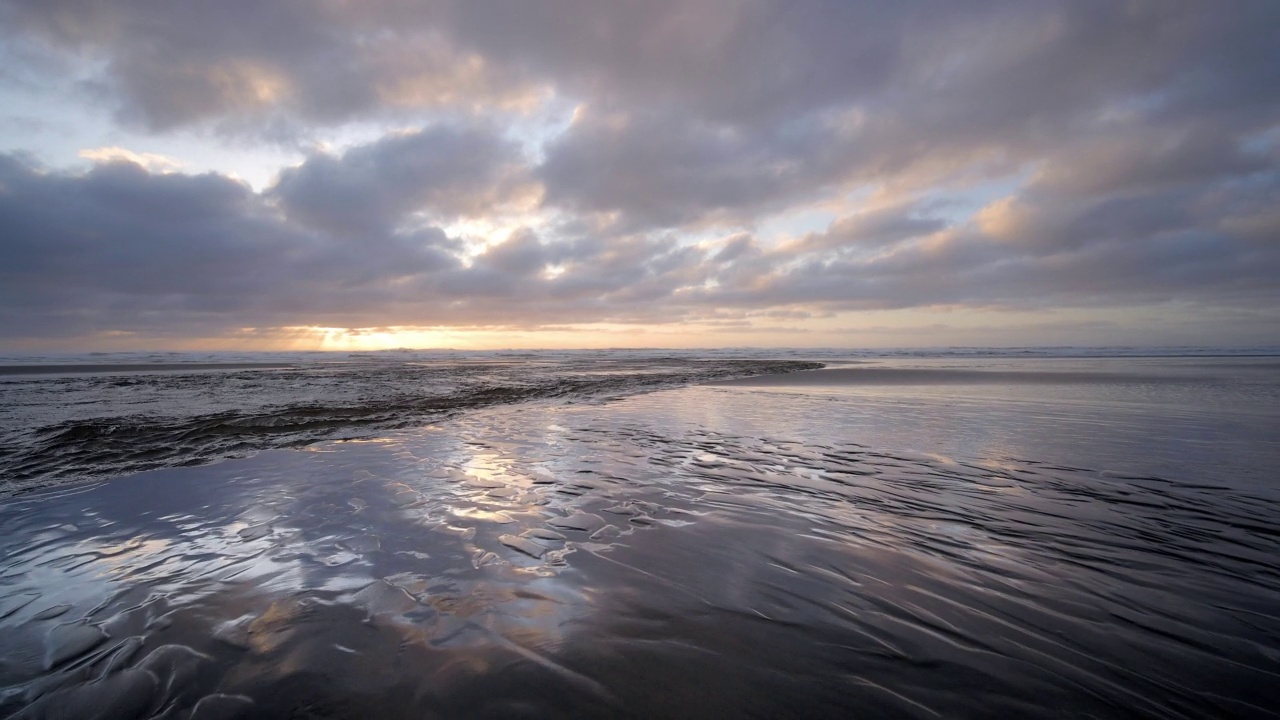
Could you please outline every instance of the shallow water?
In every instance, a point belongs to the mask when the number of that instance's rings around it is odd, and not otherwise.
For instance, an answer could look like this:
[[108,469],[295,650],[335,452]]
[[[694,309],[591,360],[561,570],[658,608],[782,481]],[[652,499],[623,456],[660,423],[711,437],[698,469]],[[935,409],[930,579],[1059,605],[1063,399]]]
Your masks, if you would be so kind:
[[1222,717],[1276,717],[1280,701],[1280,491],[1274,475],[1280,424],[1270,375],[1236,361],[1192,369],[1176,361],[1145,368],[1091,361],[1082,371],[1130,375],[1132,381],[1047,383],[1015,378],[993,384],[856,384],[686,387],[586,404],[545,401],[484,409],[377,439],[319,444],[196,468],[158,470],[86,487],[12,499],[0,506],[0,713],[24,717],[87,716],[86,708],[110,709],[113,717]]
[[477,408],[549,398],[589,401],[702,381],[818,367],[816,362],[749,357],[709,360],[690,354],[649,353],[548,353],[510,358],[494,353],[477,358],[445,360],[394,356],[335,361],[302,354],[284,367],[260,361],[254,370],[241,357],[235,362],[135,362],[86,364],[62,363],[0,366],[0,496],[62,484],[159,468],[200,464],[247,455],[265,449],[300,446],[327,439],[372,437],[392,429],[418,426]]

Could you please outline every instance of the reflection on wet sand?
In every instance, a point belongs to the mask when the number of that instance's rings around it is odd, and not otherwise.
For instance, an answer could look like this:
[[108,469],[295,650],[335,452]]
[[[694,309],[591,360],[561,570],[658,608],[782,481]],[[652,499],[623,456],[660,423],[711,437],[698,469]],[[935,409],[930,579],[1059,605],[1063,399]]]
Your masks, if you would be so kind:
[[1269,529],[1265,498],[1168,480],[1107,478],[1091,471],[1009,460],[973,461],[868,449],[819,432],[804,438],[741,432],[706,415],[727,390],[687,389],[590,406],[529,406],[491,410],[385,440],[324,445],[201,468],[162,471],[2,506],[0,711],[23,717],[448,717],[794,717],[1273,716],[1280,580],[1274,565],[1280,537]]

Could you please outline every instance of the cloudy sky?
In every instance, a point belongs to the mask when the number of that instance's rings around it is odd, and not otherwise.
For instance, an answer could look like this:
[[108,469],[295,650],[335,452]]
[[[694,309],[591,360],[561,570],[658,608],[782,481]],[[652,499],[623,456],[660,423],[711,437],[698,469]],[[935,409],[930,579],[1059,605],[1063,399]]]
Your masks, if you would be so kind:
[[11,351],[103,349],[644,346],[1233,345],[1280,344],[1280,4],[1272,0],[936,0],[538,0],[0,0],[0,349]]

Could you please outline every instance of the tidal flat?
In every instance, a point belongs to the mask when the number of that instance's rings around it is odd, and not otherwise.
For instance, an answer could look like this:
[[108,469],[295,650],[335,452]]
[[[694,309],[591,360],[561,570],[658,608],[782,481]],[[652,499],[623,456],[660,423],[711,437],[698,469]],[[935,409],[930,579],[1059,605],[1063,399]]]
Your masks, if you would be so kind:
[[165,467],[95,482],[53,484],[8,497],[0,508],[0,714],[21,717],[205,718],[350,717],[1068,717],[1123,718],[1276,717],[1280,702],[1280,482],[1280,391],[1273,358],[921,358],[832,363],[825,369],[720,382],[716,376],[610,394],[554,395],[479,405],[420,423],[191,467]]

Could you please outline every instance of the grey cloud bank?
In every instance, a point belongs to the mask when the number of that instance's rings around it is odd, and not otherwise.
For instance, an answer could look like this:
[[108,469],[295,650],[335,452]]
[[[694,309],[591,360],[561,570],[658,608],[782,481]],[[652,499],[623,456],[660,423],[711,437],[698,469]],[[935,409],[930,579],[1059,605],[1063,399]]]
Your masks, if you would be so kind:
[[[544,326],[599,322],[637,324],[740,323],[759,317],[782,332],[854,311],[968,309],[984,311],[1082,309],[1109,323],[1115,311],[1144,306],[1199,317],[1239,317],[1239,342],[1280,341],[1280,67],[1273,48],[1280,7],[1271,2],[789,3],[719,0],[643,3],[517,2],[48,3],[0,1],[6,57],[28,59],[14,74],[52,78],[76,63],[94,68],[86,85],[127,132],[159,137],[188,132],[214,143],[321,142],[355,123],[382,128],[380,137],[329,151],[311,150],[260,193],[224,173],[158,173],[119,161],[84,170],[48,166],[10,129],[0,169],[0,343],[123,332],[155,337],[212,337],[246,327]],[[817,230],[788,220],[815,211],[832,219]],[[8,110],[7,129],[40,113],[29,107]]]

